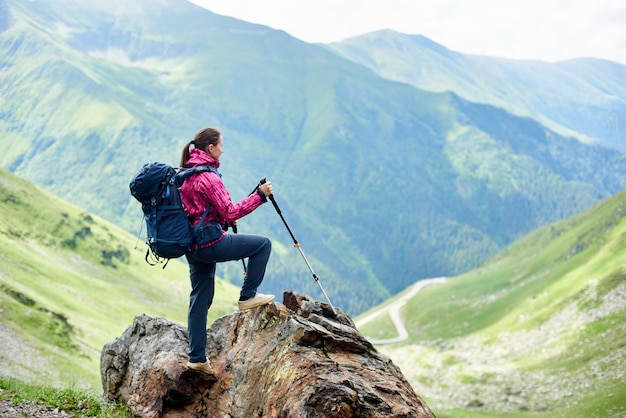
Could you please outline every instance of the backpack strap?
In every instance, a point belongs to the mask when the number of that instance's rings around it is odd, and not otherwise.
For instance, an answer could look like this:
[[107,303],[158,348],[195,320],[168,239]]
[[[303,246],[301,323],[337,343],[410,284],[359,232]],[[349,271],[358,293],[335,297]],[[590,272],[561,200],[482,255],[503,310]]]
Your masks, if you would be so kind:
[[174,176],[177,187],[181,187],[185,180],[191,175],[203,172],[212,172],[216,174],[221,178],[223,176],[213,167],[204,165],[195,166],[190,168],[179,168],[178,173]]
[[209,204],[198,222],[193,229],[193,236],[195,237],[202,225],[212,206]]
[[[188,168],[180,168],[178,173],[175,176],[175,181],[178,188],[184,183],[185,179],[194,174],[205,172],[212,172],[216,174],[221,178],[222,176],[214,167],[201,165]],[[195,236],[199,230],[202,225],[212,206],[209,204],[201,217],[199,221],[196,225],[193,230],[193,235]]]

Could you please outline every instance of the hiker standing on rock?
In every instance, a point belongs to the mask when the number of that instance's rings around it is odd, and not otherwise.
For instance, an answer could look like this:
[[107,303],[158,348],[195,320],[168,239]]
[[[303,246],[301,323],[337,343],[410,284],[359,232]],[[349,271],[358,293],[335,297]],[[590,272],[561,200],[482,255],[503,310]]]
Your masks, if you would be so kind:
[[[210,374],[214,373],[206,356],[206,331],[208,310],[213,301],[216,263],[249,258],[246,274],[240,294],[238,306],[241,311],[270,303],[275,296],[257,293],[257,289],[263,280],[267,263],[271,252],[271,241],[262,235],[230,234],[222,232],[215,240],[198,246],[185,255],[189,265],[191,285],[190,301],[188,313],[188,328],[190,345],[188,367]],[[265,202],[272,193],[271,182],[260,184],[252,194],[238,203],[233,203],[230,196],[219,175],[214,172],[204,172],[189,177],[180,188],[181,199],[191,223],[195,225],[199,222],[208,205],[212,206],[203,222],[215,221],[220,224],[235,226],[237,220],[250,213]],[[204,128],[196,133],[193,141],[188,142],[183,148],[180,166],[188,168],[200,165],[210,166],[218,170],[220,163],[223,140],[220,132],[213,128]]]

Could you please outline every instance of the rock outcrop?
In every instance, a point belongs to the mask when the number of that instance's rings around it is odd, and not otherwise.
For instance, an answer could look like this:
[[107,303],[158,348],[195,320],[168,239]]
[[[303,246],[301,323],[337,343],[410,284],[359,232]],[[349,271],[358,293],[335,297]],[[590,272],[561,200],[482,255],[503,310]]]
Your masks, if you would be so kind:
[[104,346],[101,357],[101,374],[105,397],[109,400],[120,399],[128,405],[136,416],[151,417],[435,417],[425,402],[417,396],[397,366],[377,351],[356,329],[351,319],[342,311],[335,319],[327,304],[286,291],[283,303],[274,303],[248,311],[231,314],[217,319],[208,331],[207,355],[215,372],[212,377],[186,367],[188,343],[187,328],[166,320],[145,315],[138,316],[122,336]]

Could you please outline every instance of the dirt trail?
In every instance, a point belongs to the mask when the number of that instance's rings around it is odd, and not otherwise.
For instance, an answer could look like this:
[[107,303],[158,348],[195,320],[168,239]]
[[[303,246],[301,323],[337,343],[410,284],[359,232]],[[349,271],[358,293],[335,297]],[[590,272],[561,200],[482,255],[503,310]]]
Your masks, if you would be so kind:
[[391,319],[397,331],[398,336],[394,338],[379,340],[369,337],[365,337],[373,344],[379,345],[386,344],[394,344],[408,339],[409,334],[405,327],[400,314],[402,308],[408,300],[415,296],[421,289],[428,285],[446,282],[447,278],[441,277],[437,278],[421,280],[415,283],[408,292],[395,302],[376,311],[357,321],[356,324],[357,328],[362,326],[369,322],[383,313],[388,312]]

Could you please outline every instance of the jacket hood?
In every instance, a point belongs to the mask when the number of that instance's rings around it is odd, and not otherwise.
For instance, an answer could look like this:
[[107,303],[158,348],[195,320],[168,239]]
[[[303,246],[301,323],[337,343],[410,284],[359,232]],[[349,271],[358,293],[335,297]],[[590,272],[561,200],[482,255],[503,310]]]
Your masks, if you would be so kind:
[[190,157],[187,163],[187,167],[194,167],[200,165],[207,165],[212,167],[218,169],[220,165],[220,162],[212,157],[204,151],[199,149],[194,148],[190,150]]

